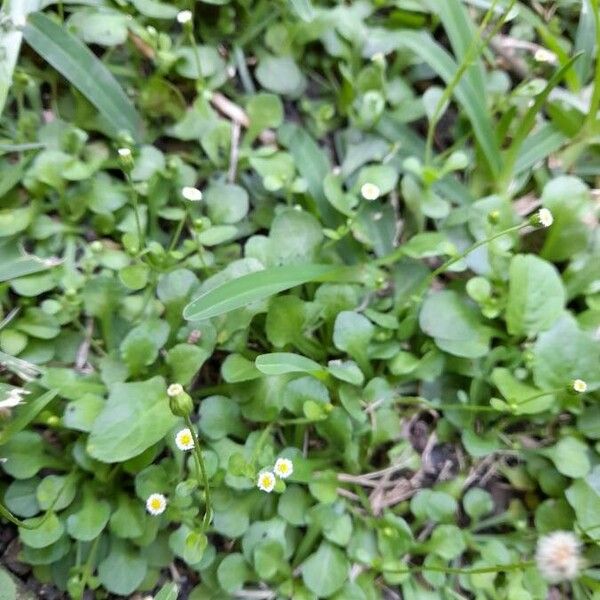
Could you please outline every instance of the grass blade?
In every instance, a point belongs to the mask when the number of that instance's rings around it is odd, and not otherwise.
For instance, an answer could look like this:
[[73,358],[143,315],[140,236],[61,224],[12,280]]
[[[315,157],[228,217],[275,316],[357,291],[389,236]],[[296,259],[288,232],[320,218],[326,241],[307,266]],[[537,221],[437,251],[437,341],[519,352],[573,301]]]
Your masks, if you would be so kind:
[[551,154],[559,149],[565,144],[568,139],[566,135],[557,129],[551,123],[546,123],[541,128],[531,135],[526,138],[521,147],[515,163],[515,176],[531,168],[540,161],[545,159]]
[[[497,175],[501,171],[502,161],[499,149],[495,139],[494,130],[488,111],[483,98],[479,96],[467,79],[463,79],[456,86],[453,94],[469,118],[476,138],[493,175]],[[407,46],[430,66],[447,84],[451,82],[458,66],[449,53],[433,40],[429,34],[423,31],[414,31],[404,30],[398,34],[398,44]]]
[[581,55],[576,55],[558,69],[549,80],[542,92],[536,96],[535,100],[524,115],[509,147],[506,152],[504,165],[502,173],[499,179],[500,190],[505,192],[513,176],[514,167],[519,153],[524,142],[534,126],[537,116],[550,93],[560,82],[564,78],[566,72]]
[[58,24],[42,13],[38,12],[29,15],[28,22],[23,31],[24,38],[33,49],[59,72],[91,102],[104,117],[115,134],[127,130],[137,141],[141,137],[141,120],[134,107],[116,80],[105,66],[91,51],[87,46],[65,28]]
[[[465,59],[477,31],[460,0],[448,0],[441,2],[434,0],[427,0],[430,10],[438,15],[449,38],[456,59],[460,62]],[[469,82],[476,93],[482,98],[486,98],[486,92],[484,76],[484,68],[478,56],[466,70],[465,77]]]
[[15,259],[8,263],[0,266],[0,282],[9,281],[13,279],[43,271],[56,265],[59,262],[51,261],[45,261],[36,257],[30,256],[22,256],[21,258]]
[[327,265],[310,264],[306,265],[294,265],[275,267],[251,273],[225,283],[202,294],[185,307],[183,313],[184,319],[196,321],[209,318],[223,314],[291,288],[312,281],[326,281],[334,279],[340,272],[344,272],[346,268]]

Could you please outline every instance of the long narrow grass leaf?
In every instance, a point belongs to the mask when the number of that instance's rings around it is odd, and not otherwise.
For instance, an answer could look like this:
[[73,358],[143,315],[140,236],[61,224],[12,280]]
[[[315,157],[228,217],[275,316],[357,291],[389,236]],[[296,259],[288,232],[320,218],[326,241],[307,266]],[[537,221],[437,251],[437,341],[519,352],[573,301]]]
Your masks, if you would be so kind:
[[251,273],[227,282],[202,294],[185,307],[183,314],[185,319],[195,321],[214,317],[263,299],[280,292],[311,281],[327,281],[336,279],[336,276],[344,272],[346,268],[327,265],[310,264],[306,265],[294,265],[275,267]]
[[33,49],[76,87],[99,111],[115,134],[125,130],[138,140],[141,136],[141,120],[133,105],[119,84],[107,68],[91,51],[88,47],[64,27],[56,23],[44,14],[37,12],[29,15],[28,22],[23,31],[24,38]]
[[[476,138],[493,175],[497,175],[501,171],[502,161],[500,151],[495,139],[494,130],[484,99],[478,95],[468,80],[463,79],[456,86],[454,94],[458,102],[468,116]],[[421,31],[412,31],[404,30],[398,34],[398,43],[409,48],[430,66],[447,84],[451,82],[458,66],[449,53],[433,40],[428,33]]]

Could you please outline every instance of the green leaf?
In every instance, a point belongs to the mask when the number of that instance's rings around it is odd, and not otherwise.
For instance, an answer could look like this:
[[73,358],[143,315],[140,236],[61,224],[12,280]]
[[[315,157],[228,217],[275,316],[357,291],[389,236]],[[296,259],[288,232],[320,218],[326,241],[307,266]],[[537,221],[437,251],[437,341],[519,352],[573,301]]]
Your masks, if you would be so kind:
[[238,405],[235,401],[223,396],[210,396],[202,401],[199,413],[200,419],[199,424],[201,430],[205,436],[211,439],[220,439],[231,434],[238,436],[243,435],[245,430],[240,418],[240,410]]
[[158,355],[159,351],[167,341],[170,329],[167,323],[161,320],[155,319],[151,319],[142,323],[130,331],[121,343],[120,348],[122,358],[127,365],[131,374],[138,374],[155,361]]
[[582,479],[578,479],[565,491],[565,495],[569,503],[575,512],[578,523],[593,540],[600,540],[600,532],[598,516],[600,513],[600,466],[596,466]]
[[193,531],[189,533],[185,539],[185,543],[183,557],[187,563],[192,565],[200,562],[201,561],[208,544],[208,540],[205,534],[200,532]]
[[372,338],[375,331],[374,325],[362,314],[351,311],[342,311],[337,316],[334,324],[333,341],[335,345],[338,349],[346,352],[358,362],[364,372],[369,372],[370,368],[367,352],[368,345]]
[[590,471],[591,465],[588,455],[588,448],[586,444],[578,439],[570,436],[563,438],[555,445],[542,451],[542,453],[553,461],[558,471],[562,474],[573,479],[584,477]]
[[302,578],[306,586],[315,594],[320,597],[329,597],[341,588],[348,579],[350,565],[344,553],[338,548],[327,542],[322,542],[317,551],[309,557],[302,566]]
[[316,375],[326,373],[322,366],[314,361],[298,354],[281,352],[283,353],[273,353],[260,355],[255,359],[255,363],[258,370],[267,375],[279,375],[287,373],[302,372]]
[[304,128],[289,122],[283,124],[278,131],[278,135],[282,144],[288,148],[293,157],[298,171],[307,182],[309,190],[317,205],[319,213],[324,223],[330,226],[337,222],[336,212],[326,198],[323,187],[323,183],[330,170],[330,163],[327,155]]
[[177,600],[179,593],[179,588],[177,584],[173,583],[168,583],[164,585],[154,597],[154,600]]
[[57,395],[57,390],[51,390],[39,396],[33,400],[29,400],[17,408],[13,417],[9,423],[0,431],[0,445],[5,443],[16,433],[24,429]]
[[[483,151],[483,155],[493,174],[497,175],[501,171],[502,161],[489,112],[485,104],[485,96],[480,96],[468,79],[463,78],[455,88],[454,95],[469,119],[473,128],[475,136]],[[425,61],[447,84],[451,81],[458,67],[456,63],[444,48],[435,42],[427,32],[405,30],[396,33],[398,45],[408,47]]]
[[419,322],[423,331],[434,338],[437,346],[448,353],[469,358],[475,358],[483,356],[488,352],[491,333],[489,329],[482,324],[478,312],[467,300],[453,291],[442,291],[428,296],[423,304],[419,317]]
[[256,368],[254,362],[249,360],[240,354],[229,354],[222,364],[221,371],[223,379],[228,383],[238,383],[244,381],[249,381],[257,378],[261,376],[261,374]]
[[541,256],[549,261],[558,262],[567,260],[586,249],[591,237],[592,231],[585,222],[585,216],[593,210],[588,187],[583,181],[575,177],[567,176],[562,176],[549,181],[544,187],[541,198],[543,205],[551,211],[554,219],[553,225],[548,229],[541,252]]
[[248,212],[249,206],[248,194],[245,189],[235,184],[223,183],[218,183],[210,186],[204,195],[204,199],[207,206],[209,216],[212,222],[218,224],[233,224],[242,220]]
[[[459,0],[450,0],[440,3],[430,0],[426,0],[430,10],[438,15],[448,35],[455,56],[459,62],[464,61],[468,51],[474,41],[477,31],[463,3]],[[471,59],[471,64],[467,69],[464,76],[478,96],[482,99],[486,99],[485,72],[480,59]]]
[[511,143],[505,154],[504,165],[502,175],[507,180],[512,174],[517,157],[524,142],[535,124],[543,105],[550,93],[558,84],[569,70],[573,64],[581,55],[580,54],[572,57],[555,72],[546,85],[540,94],[537,95],[533,103],[528,109],[524,116],[520,119],[518,128],[512,137]]
[[303,91],[306,85],[305,77],[292,57],[288,56],[276,56],[266,55],[261,59],[255,72],[256,78],[263,87],[278,94],[289,95],[295,97],[299,96]]
[[17,257],[4,260],[0,267],[0,282],[14,280],[20,277],[44,271],[57,265],[59,261],[38,258],[30,255],[22,255]]
[[134,592],[139,586],[146,575],[148,566],[146,560],[140,556],[140,552],[128,544],[120,541],[116,538],[113,538],[109,555],[98,565],[98,576],[103,586],[110,592],[124,596],[128,596]]
[[494,502],[490,493],[482,488],[470,488],[465,494],[462,501],[466,513],[473,521],[477,521],[486,515],[492,512],[494,508]]
[[37,12],[29,15],[27,24],[23,30],[24,37],[28,44],[76,87],[101,113],[115,135],[124,129],[138,141],[141,135],[141,119],[130,101],[110,72],[82,42],[64,27],[56,23],[44,14]]
[[108,463],[122,462],[138,455],[164,437],[175,424],[176,420],[170,410],[163,377],[155,377],[146,381],[131,383],[116,383],[111,388],[109,397],[103,410],[95,421],[88,439],[87,450],[93,458]]
[[0,600],[17,600],[17,587],[13,579],[7,570],[0,566]]
[[556,322],[551,329],[540,334],[533,348],[533,374],[536,385],[543,389],[554,389],[568,386],[573,379],[581,378],[587,382],[590,389],[596,389],[600,384],[600,371],[597,367],[600,363],[600,344],[587,333],[581,330],[571,315],[565,315]]
[[196,346],[189,344],[177,344],[168,351],[166,357],[166,362],[169,366],[170,370],[170,380],[177,382],[183,385],[187,385],[209,357],[210,353],[202,347]]
[[70,515],[67,519],[67,530],[70,536],[81,541],[91,541],[97,538],[107,525],[111,512],[110,504],[103,500],[97,500],[93,493],[85,493],[83,506],[77,513]]
[[338,267],[323,265],[310,264],[308,265],[295,265],[275,267],[247,274],[220,285],[205,292],[185,307],[183,314],[185,319],[195,321],[209,318],[223,314],[291,288],[312,281],[325,281],[334,279],[342,270]]
[[[52,544],[58,540],[62,535],[64,531],[64,525],[54,513],[44,520],[44,516],[31,519],[27,519],[24,523],[29,526],[34,526],[34,528],[19,528],[19,534],[22,541],[27,545],[33,548],[43,548]],[[41,523],[38,527],[35,527],[38,522]]]
[[314,17],[314,9],[311,0],[288,0],[289,4],[293,10],[303,21],[308,22],[312,21]]
[[242,588],[243,584],[250,576],[250,570],[242,554],[238,553],[231,553],[226,556],[220,564],[217,570],[217,578],[222,588],[230,594],[232,594]]

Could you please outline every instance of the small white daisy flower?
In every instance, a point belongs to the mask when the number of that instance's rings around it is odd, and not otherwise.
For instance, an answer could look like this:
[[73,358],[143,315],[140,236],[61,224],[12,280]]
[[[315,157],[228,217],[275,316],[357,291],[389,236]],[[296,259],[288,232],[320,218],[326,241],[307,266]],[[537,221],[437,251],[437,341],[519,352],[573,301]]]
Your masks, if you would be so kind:
[[287,478],[293,474],[293,464],[291,460],[284,458],[278,458],[274,466],[274,472],[279,478],[283,479]]
[[583,380],[579,379],[575,379],[572,383],[572,388],[575,392],[580,393],[585,393],[587,390],[587,383]]
[[176,18],[178,23],[182,24],[186,24],[192,20],[192,12],[189,10],[182,10],[177,14]]
[[376,185],[372,183],[368,182],[363,184],[360,191],[362,196],[367,200],[372,201],[377,199],[381,194],[380,188]]
[[182,197],[188,201],[197,202],[202,200],[203,196],[202,192],[198,189],[194,187],[187,186],[182,188],[181,193]]
[[167,505],[167,501],[166,497],[162,494],[158,493],[152,493],[148,498],[146,502],[146,509],[151,515],[156,516],[162,514],[165,510]]
[[556,531],[540,538],[538,542],[535,557],[536,563],[542,577],[550,583],[557,583],[568,580],[572,580],[577,577],[582,566],[582,560],[580,555],[581,543],[573,533],[565,531]]
[[126,159],[131,157],[131,151],[128,147],[123,147],[118,149],[118,154],[121,158]]
[[175,397],[179,395],[184,392],[183,386],[181,384],[177,383],[173,383],[168,386],[167,391],[167,395],[170,397]]
[[175,439],[176,444],[179,449],[183,451],[190,450],[194,448],[194,440],[191,432],[189,428],[184,428],[177,433]]
[[551,226],[553,222],[553,216],[550,210],[546,208],[541,208],[538,213],[540,223],[545,227]]
[[535,51],[534,55],[534,59],[539,62],[553,63],[556,62],[556,57],[554,53],[549,51],[544,48],[540,48]]
[[275,476],[272,472],[268,471],[264,471],[259,474],[257,482],[257,487],[262,491],[269,493],[274,489],[276,482]]

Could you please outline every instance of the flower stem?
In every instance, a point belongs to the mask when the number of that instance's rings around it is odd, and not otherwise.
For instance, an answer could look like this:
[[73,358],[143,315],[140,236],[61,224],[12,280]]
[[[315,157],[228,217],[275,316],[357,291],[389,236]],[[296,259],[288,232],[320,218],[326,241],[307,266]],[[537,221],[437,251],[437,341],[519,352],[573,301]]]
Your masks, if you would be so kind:
[[212,507],[209,482],[204,461],[201,452],[199,439],[193,424],[189,416],[190,415],[184,417],[185,422],[191,433],[194,443],[193,453],[196,467],[198,482],[202,481],[205,493],[205,512],[203,520],[202,531],[205,532],[210,524],[212,517]]
[[534,561],[524,561],[526,562],[513,563],[505,565],[497,565],[486,567],[467,568],[453,567],[444,567],[429,565],[410,566],[405,569],[381,569],[385,573],[394,573],[398,574],[415,572],[432,571],[454,574],[481,574],[499,572],[507,572],[526,569],[534,565]]
[[126,176],[131,196],[134,212],[137,233],[139,246],[138,251],[141,252],[145,245],[145,237],[142,230],[140,217],[139,214],[139,209],[138,194],[130,175],[129,172],[126,172]]
[[[452,265],[466,257],[474,250],[510,233],[517,231],[529,225],[529,221],[524,222],[501,231],[489,237],[474,243],[460,254],[451,258],[431,273],[428,278],[428,283],[438,275],[442,273]],[[392,264],[398,261],[404,254],[404,248],[401,246],[391,253],[371,262],[376,266],[384,266]]]
[[476,249],[510,233],[517,231],[529,225],[529,222],[526,222],[513,226],[495,234],[488,238],[479,241],[473,244],[460,254],[449,259],[439,267],[432,271],[428,277],[428,284],[439,275],[446,271],[449,267],[463,259]]

